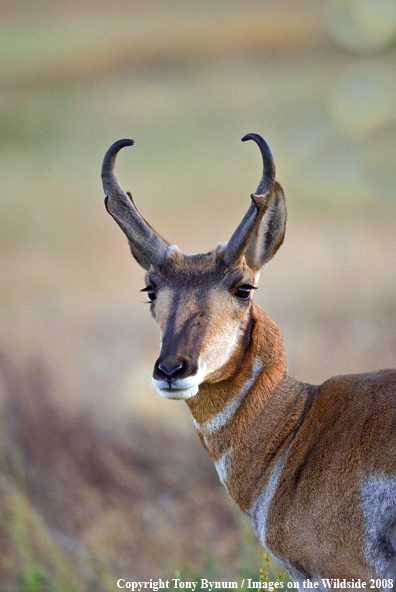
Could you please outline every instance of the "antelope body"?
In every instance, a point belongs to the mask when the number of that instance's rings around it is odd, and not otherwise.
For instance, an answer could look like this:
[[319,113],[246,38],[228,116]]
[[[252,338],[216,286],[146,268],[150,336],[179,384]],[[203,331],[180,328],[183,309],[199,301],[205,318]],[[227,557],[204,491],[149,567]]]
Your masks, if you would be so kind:
[[302,383],[289,376],[280,330],[251,297],[261,268],[275,253],[283,241],[286,219],[284,193],[275,179],[275,168],[269,147],[258,134],[248,134],[243,140],[252,139],[259,145],[263,159],[263,176],[245,216],[228,243],[206,254],[187,256],[159,236],[138,213],[130,195],[123,190],[115,175],[115,158],[120,148],[133,144],[132,140],[120,140],[109,149],[103,161],[102,176],[107,209],[128,237],[133,256],[146,271],[146,288],[151,304],[151,311],[159,326],[161,341],[160,356],[154,365],[153,382],[160,394],[167,398],[186,400],[203,445],[213,459],[220,478],[231,497],[250,518],[260,541],[301,587],[307,579],[319,590],[325,589],[324,579],[360,580],[370,586],[391,590],[396,576],[396,370],[386,370],[365,374],[334,377],[319,386]]

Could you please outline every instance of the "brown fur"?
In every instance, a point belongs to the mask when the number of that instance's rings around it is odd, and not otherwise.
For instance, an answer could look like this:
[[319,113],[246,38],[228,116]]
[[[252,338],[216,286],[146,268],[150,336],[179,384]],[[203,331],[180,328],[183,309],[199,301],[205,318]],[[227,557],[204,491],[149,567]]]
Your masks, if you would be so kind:
[[[224,408],[226,403],[239,393],[251,370],[253,356],[258,356],[264,363],[264,370],[233,417],[217,432],[208,438],[208,444],[203,444],[214,460],[218,460],[222,453],[232,444],[232,469],[227,481],[227,487],[230,494],[244,512],[249,509],[267,481],[273,463],[278,457],[299,419],[304,405],[304,395],[297,397],[295,390],[297,383],[288,375],[281,336],[278,328],[255,303],[251,312],[253,323],[250,346],[241,364],[235,364],[233,376],[216,384],[202,384],[198,394],[187,401],[190,410],[197,423],[202,426]],[[297,387],[297,394],[300,395],[301,388]]]
[[[396,433],[396,416],[395,411],[396,371],[390,370],[364,375],[336,377],[319,386],[306,385],[291,378],[287,370],[280,333],[264,312],[255,305],[252,309],[253,325],[251,343],[241,366],[235,365],[235,376],[217,384],[203,384],[198,394],[187,402],[193,417],[202,426],[224,406],[230,395],[236,396],[246,378],[253,354],[258,354],[265,362],[265,369],[235,414],[219,431],[204,439],[199,429],[203,445],[215,462],[232,445],[232,453],[226,485],[229,493],[243,511],[249,510],[267,483],[276,462],[287,446],[291,443],[280,484],[271,503],[267,529],[267,545],[274,554],[292,564],[305,567],[307,575],[318,574],[322,577],[368,578],[375,576],[365,560],[362,543],[365,535],[360,501],[362,480],[379,473],[391,476],[396,473],[396,448],[390,445]],[[207,401],[217,402],[208,406]]]
[[[378,474],[390,475],[396,474],[396,449],[392,444],[396,431],[396,420],[394,394],[396,390],[396,370],[388,370],[364,375],[355,375],[332,378],[321,386],[312,388],[309,394],[311,403],[292,445],[283,472],[283,481],[273,500],[268,528],[268,545],[280,556],[301,564],[324,577],[337,577],[337,573],[347,578],[359,577],[366,578],[373,577],[373,572],[368,567],[363,553],[364,527],[360,501],[362,480]],[[313,487],[318,495],[312,494]]]

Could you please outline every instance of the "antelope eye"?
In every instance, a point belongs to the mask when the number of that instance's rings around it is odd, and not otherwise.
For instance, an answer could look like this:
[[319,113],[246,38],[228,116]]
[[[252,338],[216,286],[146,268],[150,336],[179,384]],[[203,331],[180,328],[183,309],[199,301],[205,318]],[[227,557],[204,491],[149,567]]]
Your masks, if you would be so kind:
[[143,292],[147,292],[148,297],[150,301],[154,301],[156,298],[155,290],[149,285],[141,291]]
[[250,299],[250,294],[252,289],[256,289],[252,286],[248,285],[244,285],[240,286],[235,290],[234,295],[235,297],[241,300],[245,300],[245,301]]

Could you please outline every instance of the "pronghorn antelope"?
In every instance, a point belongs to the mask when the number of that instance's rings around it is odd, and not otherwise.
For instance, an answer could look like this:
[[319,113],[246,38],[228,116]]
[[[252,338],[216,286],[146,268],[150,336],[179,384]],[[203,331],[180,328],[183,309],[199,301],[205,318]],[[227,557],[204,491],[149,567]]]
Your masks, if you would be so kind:
[[275,166],[268,144],[258,134],[248,134],[243,139],[256,141],[263,157],[263,176],[246,214],[228,242],[205,254],[186,255],[158,235],[137,211],[130,194],[123,190],[115,174],[115,158],[120,149],[133,144],[133,140],[120,140],[110,147],[103,160],[102,175],[106,207],[128,238],[133,256],[146,271],[146,291],[161,334],[160,355],[154,366],[153,381],[159,393],[168,399],[184,399],[188,405],[203,445],[213,459],[221,481],[231,497],[250,518],[260,541],[301,587],[307,579],[318,590],[343,584],[392,589],[396,571],[396,370],[334,377],[319,386],[301,383],[289,375],[280,330],[252,298],[261,267],[273,257],[285,237],[286,209],[282,187],[275,181]]

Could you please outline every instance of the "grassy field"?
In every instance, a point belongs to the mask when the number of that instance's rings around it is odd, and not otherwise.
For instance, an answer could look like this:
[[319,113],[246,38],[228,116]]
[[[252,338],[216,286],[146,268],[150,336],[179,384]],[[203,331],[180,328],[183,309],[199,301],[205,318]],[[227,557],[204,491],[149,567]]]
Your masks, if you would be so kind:
[[104,209],[100,175],[101,159],[112,142],[122,137],[133,137],[136,146],[121,153],[117,162],[118,176],[154,227],[188,253],[211,250],[217,242],[227,240],[245,212],[260,177],[261,161],[256,146],[239,142],[248,131],[262,134],[271,146],[289,204],[287,241],[263,275],[256,298],[282,329],[291,372],[302,381],[321,382],[333,374],[366,371],[396,365],[395,191],[396,103],[395,47],[391,29],[371,18],[373,34],[360,13],[350,44],[343,33],[348,16],[337,12],[337,2],[312,3],[306,0],[183,3],[176,1],[55,2],[18,0],[4,4],[0,41],[2,56],[0,246],[0,398],[2,413],[0,503],[0,591],[114,590],[117,573],[130,578],[171,577],[176,571],[227,580],[257,576],[262,563],[261,549],[222,489],[209,459],[201,449],[184,406],[157,398],[149,382],[158,342],[157,330],[142,302],[143,273],[131,259],[126,241]]

